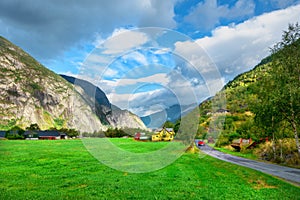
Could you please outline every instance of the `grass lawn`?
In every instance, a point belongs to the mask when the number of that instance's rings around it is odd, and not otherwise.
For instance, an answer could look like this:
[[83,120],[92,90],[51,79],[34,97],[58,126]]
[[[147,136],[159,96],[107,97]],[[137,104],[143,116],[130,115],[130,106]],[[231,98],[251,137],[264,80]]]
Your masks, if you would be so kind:
[[[300,188],[259,172],[239,166],[231,164],[206,156],[200,159],[198,154],[186,153],[172,164],[160,170],[148,173],[136,174],[123,172],[112,169],[100,163],[85,149],[81,140],[34,141],[6,141],[0,141],[0,199],[123,199],[300,199]],[[164,143],[153,143],[137,142],[130,139],[117,139],[112,141],[120,147],[135,152],[154,150],[165,145]]]

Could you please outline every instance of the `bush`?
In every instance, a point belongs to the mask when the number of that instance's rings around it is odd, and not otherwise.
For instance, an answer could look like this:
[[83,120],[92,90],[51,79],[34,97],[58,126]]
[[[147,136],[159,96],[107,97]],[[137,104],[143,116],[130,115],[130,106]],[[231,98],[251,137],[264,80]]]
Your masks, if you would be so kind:
[[6,136],[7,139],[12,140],[20,140],[25,138],[23,137],[25,136],[14,133],[7,133]]
[[24,133],[25,131],[21,128],[17,126],[12,127],[9,131],[6,132],[5,137],[5,138],[10,139],[24,139]]
[[118,137],[129,136],[129,135],[125,133],[126,132],[121,129],[116,128],[114,129],[109,128],[108,130],[104,132],[106,137],[112,137],[110,138]]
[[258,148],[255,149],[254,153],[258,155],[261,159],[278,163],[290,165],[295,166],[300,166],[300,158],[296,148],[295,139],[291,138],[284,138],[286,139],[277,140],[275,143],[275,156],[274,158],[273,141],[264,143],[265,144],[260,144]]
[[85,133],[87,132],[82,133],[82,136],[85,137],[97,137],[101,138],[105,137],[105,135],[103,131],[100,131],[96,132],[96,131],[92,133]]
[[217,141],[215,145],[217,146],[215,147],[219,147],[224,146],[230,144],[229,138],[228,137],[223,135],[224,134],[221,134]]
[[[73,138],[74,137],[78,137],[79,136],[79,132],[77,130],[73,129],[61,128],[63,129],[59,129],[59,131],[65,133],[68,137]],[[53,130],[56,130],[54,127]]]
[[230,138],[228,138],[231,143],[234,139],[237,139],[241,137],[241,135],[240,134],[236,132],[231,132],[233,133],[230,133],[228,137]]

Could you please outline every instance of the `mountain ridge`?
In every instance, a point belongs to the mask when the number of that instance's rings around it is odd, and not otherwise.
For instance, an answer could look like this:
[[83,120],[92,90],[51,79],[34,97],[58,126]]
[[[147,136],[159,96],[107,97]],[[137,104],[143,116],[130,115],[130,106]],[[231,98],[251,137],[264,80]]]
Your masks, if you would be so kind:
[[[24,129],[32,124],[37,123],[42,130],[53,128],[73,128],[82,132],[92,132],[104,130],[110,127],[122,127],[117,124],[121,119],[115,121],[111,124],[101,122],[101,117],[95,113],[92,106],[87,103],[87,98],[82,98],[87,95],[82,88],[74,88],[74,86],[63,78],[45,67],[23,50],[4,38],[0,36],[0,117],[0,129],[7,130],[14,126],[18,126]],[[122,115],[120,118],[130,116],[129,115]],[[130,127],[131,123],[126,125]],[[133,117],[133,120],[138,120]]]
[[[146,127],[141,119],[136,115],[127,110],[123,110],[116,106],[110,103],[104,92],[97,86],[85,80],[80,79],[65,75],[60,75],[66,80],[71,83],[76,87],[82,88],[87,96],[83,97],[87,102],[90,102],[90,105],[99,117],[102,123],[107,125],[111,125],[118,128],[135,128],[146,129]],[[132,125],[130,126],[127,125]]]

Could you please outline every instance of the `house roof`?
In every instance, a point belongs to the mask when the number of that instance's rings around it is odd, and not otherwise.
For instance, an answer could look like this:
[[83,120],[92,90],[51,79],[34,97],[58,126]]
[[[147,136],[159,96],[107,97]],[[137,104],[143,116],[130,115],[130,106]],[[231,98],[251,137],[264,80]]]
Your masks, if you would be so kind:
[[39,131],[37,132],[39,136],[39,137],[43,137],[44,135],[44,137],[47,136],[53,136],[57,137],[61,135],[60,134],[58,131],[47,130],[45,131]]
[[24,135],[35,134],[36,134],[40,137],[49,137],[47,136],[51,137],[49,136],[54,137],[52,136],[57,137],[59,137],[57,136],[64,135],[59,132],[55,130],[48,130],[42,131],[38,130],[34,130],[32,131],[25,131]]
[[169,132],[172,132],[173,130],[173,128],[167,128],[165,129]]
[[165,129],[166,131],[170,133],[171,132],[173,132],[173,128],[160,128],[156,130],[156,132],[160,132]]

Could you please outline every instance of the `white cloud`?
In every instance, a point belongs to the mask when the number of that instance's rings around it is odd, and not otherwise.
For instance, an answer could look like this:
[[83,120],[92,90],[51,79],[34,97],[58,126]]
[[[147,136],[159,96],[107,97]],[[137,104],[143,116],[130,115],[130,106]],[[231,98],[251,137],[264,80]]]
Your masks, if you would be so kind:
[[122,94],[112,93],[108,95],[107,96],[111,103],[115,105],[116,105],[122,109],[126,109],[131,111],[135,113],[140,116],[146,115],[144,114],[146,113],[153,113],[159,111],[163,108],[165,108],[164,104],[162,103],[168,99],[169,98],[159,98],[163,93],[165,96],[165,91],[162,90],[164,89],[159,89],[155,90],[146,92],[129,94]]
[[39,59],[47,59],[56,57],[72,47],[80,48],[78,44],[83,41],[92,41],[94,37],[101,35],[105,37],[117,27],[124,27],[130,25],[141,27],[160,27],[173,28],[177,25],[174,19],[174,6],[177,1],[143,0],[132,0],[128,1],[118,0],[101,1],[97,0],[81,1],[59,1],[45,0],[41,1],[31,0],[16,1],[6,0],[0,0],[0,17],[2,21],[0,30],[0,34],[27,50],[35,57]]
[[104,64],[109,64],[110,61],[111,63],[111,58],[109,56],[101,54],[95,53],[91,53],[91,54],[87,56],[87,60],[84,61],[87,63],[91,63],[95,64],[93,63]]
[[154,54],[158,55],[163,54],[165,54],[171,52],[171,48],[163,48],[159,49],[155,51],[154,50]]
[[126,61],[127,60],[133,60],[139,63],[141,64],[139,65],[148,65],[148,62],[146,56],[141,53],[137,51],[132,51],[134,52],[129,52],[129,53],[124,55],[123,57],[122,55],[122,59]]
[[[184,42],[179,42],[175,43],[175,48],[174,52],[185,60],[186,63],[180,64],[184,66],[178,66],[179,71],[180,69],[180,74],[183,74],[185,79],[202,79],[207,85],[208,89],[211,93],[213,95],[222,88],[224,83],[222,82],[222,78],[218,68],[208,55],[206,51],[195,41],[188,41]],[[215,82],[212,86],[210,80],[212,80]],[[189,84],[193,84],[191,81]],[[216,85],[220,85],[217,88]],[[188,87],[192,87],[191,85]]]
[[148,37],[145,33],[134,30],[117,29],[107,40],[103,42],[101,46],[105,49],[102,53],[107,54],[117,54],[121,53],[123,54],[127,51],[140,46],[144,44],[148,41]]
[[118,71],[116,70],[114,70],[110,68],[106,68],[102,76],[103,77],[107,78],[111,78],[115,77],[118,73]]
[[[217,65],[222,75],[232,78],[238,74],[250,69],[260,62],[265,57],[269,54],[269,47],[271,47],[281,39],[282,31],[287,28],[288,23],[294,23],[300,20],[300,5],[292,7],[286,9],[272,12],[251,19],[237,25],[233,24],[229,26],[218,27],[212,32],[212,36],[203,38],[196,40],[196,43],[205,49],[210,57]],[[186,47],[186,52],[190,54],[197,53],[189,48],[190,40],[181,44],[182,52]],[[197,64],[201,66],[201,63]],[[230,74],[225,74],[229,72]]]
[[119,85],[124,86],[129,85],[133,85],[139,83],[155,83],[164,85],[168,83],[169,81],[167,74],[159,73],[161,74],[156,74],[146,77],[144,77],[136,79],[126,79],[126,78],[118,80],[117,83]]

